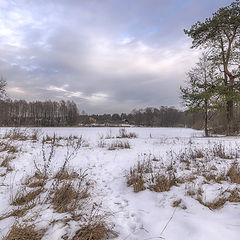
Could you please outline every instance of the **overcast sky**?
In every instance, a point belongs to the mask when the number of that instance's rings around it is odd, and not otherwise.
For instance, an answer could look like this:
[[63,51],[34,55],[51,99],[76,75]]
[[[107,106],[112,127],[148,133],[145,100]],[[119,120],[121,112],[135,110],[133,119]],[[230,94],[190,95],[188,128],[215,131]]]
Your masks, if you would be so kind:
[[199,20],[203,20],[219,8],[229,4],[233,1],[224,0],[70,0],[0,0],[0,73],[8,82],[8,95],[14,99],[41,100],[51,99],[56,100],[73,100],[77,103],[80,110],[84,110],[89,113],[118,112],[128,112],[135,108],[143,108],[149,106],[158,107],[164,105],[179,106],[179,87],[185,82],[185,74],[197,60],[199,52],[190,49],[191,41],[183,32],[184,28],[189,29],[192,24]]

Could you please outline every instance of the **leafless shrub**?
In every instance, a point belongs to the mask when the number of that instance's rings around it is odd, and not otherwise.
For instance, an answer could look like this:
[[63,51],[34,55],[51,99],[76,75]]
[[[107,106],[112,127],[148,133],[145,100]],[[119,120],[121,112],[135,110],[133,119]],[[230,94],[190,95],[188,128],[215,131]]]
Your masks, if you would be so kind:
[[108,150],[112,150],[123,149],[130,149],[131,147],[129,142],[127,141],[122,142],[124,141],[116,141],[112,143],[111,143],[109,147],[108,146]]
[[42,167],[39,163],[38,165],[34,159],[34,164],[38,175],[43,176],[44,180],[46,180],[50,174],[49,172],[50,170],[50,166],[52,161],[55,154],[55,146],[56,140],[55,133],[52,139],[51,137],[49,151],[48,156],[47,153],[45,143],[46,143],[46,139],[47,138],[43,137],[42,142],[42,153],[43,161],[43,165]]

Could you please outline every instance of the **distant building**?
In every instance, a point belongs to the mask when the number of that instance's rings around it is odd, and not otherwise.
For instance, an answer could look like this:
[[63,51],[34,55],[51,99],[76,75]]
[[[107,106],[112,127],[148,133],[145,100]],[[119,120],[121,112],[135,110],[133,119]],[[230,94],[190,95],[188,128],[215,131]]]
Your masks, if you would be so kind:
[[94,117],[89,117],[89,122],[92,123],[96,123],[96,119],[92,118]]

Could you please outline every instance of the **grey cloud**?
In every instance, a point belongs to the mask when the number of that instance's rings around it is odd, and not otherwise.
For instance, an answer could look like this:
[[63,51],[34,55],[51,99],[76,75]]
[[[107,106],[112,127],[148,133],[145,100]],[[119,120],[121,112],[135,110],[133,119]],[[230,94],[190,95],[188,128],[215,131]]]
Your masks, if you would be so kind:
[[220,7],[230,3],[232,1],[222,0],[218,1],[176,0],[161,1],[157,0],[137,0],[131,1],[91,0],[56,0],[50,1],[46,0],[34,1],[27,0],[9,1],[5,0],[0,3],[0,10],[2,25],[0,25],[0,72],[8,81],[9,93],[12,97],[24,98],[28,100],[47,99],[72,99],[83,109],[89,112],[108,112],[129,111],[134,108],[149,106],[174,105],[179,105],[178,93],[180,84],[184,81],[185,73],[197,59],[198,53],[189,50],[190,41],[183,33],[183,28],[187,28],[197,20],[202,20]]

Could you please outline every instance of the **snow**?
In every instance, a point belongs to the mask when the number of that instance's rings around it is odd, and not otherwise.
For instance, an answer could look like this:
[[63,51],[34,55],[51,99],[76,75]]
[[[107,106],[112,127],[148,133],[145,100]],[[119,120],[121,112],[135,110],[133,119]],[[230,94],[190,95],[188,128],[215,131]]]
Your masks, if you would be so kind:
[[[69,137],[69,135],[82,136],[86,141],[86,145],[80,149],[75,157],[70,160],[69,165],[75,169],[87,169],[88,175],[94,183],[94,189],[92,194],[94,201],[102,203],[102,208],[112,214],[108,221],[115,225],[114,230],[119,233],[117,240],[137,240],[158,239],[177,240],[181,239],[188,240],[240,240],[240,203],[226,202],[224,206],[213,211],[201,204],[193,197],[186,195],[186,187],[191,184],[181,184],[174,186],[167,192],[158,193],[147,190],[135,193],[132,187],[128,187],[126,181],[126,175],[130,168],[146,156],[154,156],[163,162],[169,164],[169,153],[172,152],[174,156],[179,153],[184,153],[189,147],[206,149],[217,144],[222,144],[227,150],[238,149],[240,137],[223,137],[203,138],[203,131],[181,128],[126,128],[126,132],[133,132],[137,134],[137,138],[120,140],[130,142],[131,149],[119,149],[112,151],[108,150],[108,146],[119,133],[119,128],[40,128],[41,135]],[[42,156],[41,141],[35,142],[29,141],[12,141],[22,149],[10,163],[14,170],[5,174],[6,168],[0,167],[0,216],[11,211],[10,200],[22,183],[25,176],[34,174],[35,168],[33,159],[38,164],[42,164]],[[198,184],[202,186],[204,191],[203,198],[205,202],[213,201],[218,194],[230,188],[240,187],[236,184],[231,184],[225,181],[219,183],[211,182],[203,185],[200,175],[192,184],[196,189]],[[66,227],[60,221],[49,228],[42,239],[61,239],[62,235],[66,233]],[[46,206],[43,216],[39,216],[35,223],[37,227],[47,226],[54,217],[61,218],[62,214],[57,214]],[[63,145],[57,148],[54,158],[51,164],[51,169],[54,173],[62,166],[67,147]],[[234,160],[216,158],[206,163],[209,170],[211,166],[216,166],[219,172],[226,171]],[[14,216],[0,220],[0,238],[6,235],[14,221]],[[186,210],[180,207],[174,208],[172,202],[179,199],[183,200],[182,205],[186,206]],[[187,171],[181,169],[182,165],[178,164],[178,174],[191,174]],[[0,128],[0,134],[2,137],[9,128]],[[106,147],[100,147],[99,141],[103,141]],[[76,223],[71,222],[72,229],[76,228]]]

